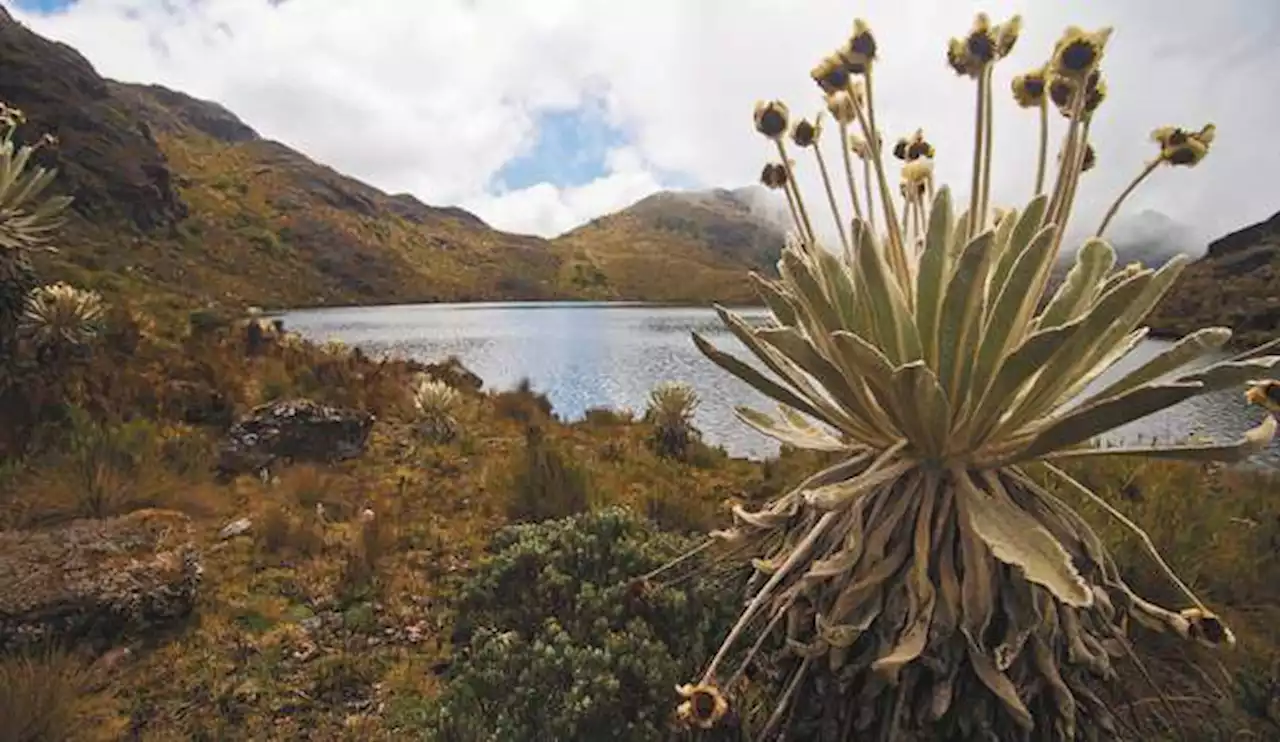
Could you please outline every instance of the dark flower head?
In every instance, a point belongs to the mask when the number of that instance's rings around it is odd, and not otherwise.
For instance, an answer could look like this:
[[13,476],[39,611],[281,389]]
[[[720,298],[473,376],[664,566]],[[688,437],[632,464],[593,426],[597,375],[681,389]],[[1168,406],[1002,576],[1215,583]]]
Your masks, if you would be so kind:
[[976,17],[972,28],[965,39],[965,49],[969,56],[979,65],[984,65],[995,60],[997,55],[997,41],[988,17],[985,13],[979,13]]
[[1076,85],[1069,79],[1055,75],[1049,82],[1049,95],[1050,99],[1064,117],[1070,117]]
[[786,167],[780,163],[769,163],[764,166],[760,178],[760,183],[768,188],[776,190],[784,188],[788,181],[788,172]]
[[1160,160],[1172,166],[1194,167],[1207,155],[1216,133],[1216,127],[1212,124],[1208,124],[1199,131],[1189,131],[1174,127],[1163,127],[1154,131],[1151,138],[1161,146]]
[[1027,108],[1038,107],[1044,103],[1046,90],[1046,79],[1044,69],[1038,69],[1015,77],[1012,82],[1012,89],[1015,100],[1020,107]]
[[1081,81],[1097,67],[1102,57],[1105,45],[1111,33],[1111,28],[1104,28],[1095,32],[1086,32],[1075,26],[1068,28],[1055,47],[1052,66],[1056,74]]
[[839,55],[848,73],[854,75],[865,74],[870,68],[876,57],[877,49],[876,41],[867,24],[861,19],[856,19],[852,33],[846,45],[840,50]]
[[1093,114],[1105,99],[1107,94],[1107,87],[1106,82],[1102,77],[1100,71],[1095,69],[1089,76],[1086,83],[1085,94],[1084,110],[1086,114]]
[[771,139],[777,140],[785,134],[789,125],[789,111],[786,105],[779,100],[765,102],[761,101],[756,104],[754,115],[755,126],[758,132]]
[[677,708],[677,717],[682,724],[708,730],[714,728],[725,716],[729,709],[728,701],[717,687],[705,683],[694,685],[677,686],[677,691],[684,700]]
[[805,148],[813,146],[821,135],[821,124],[820,119],[812,122],[806,119],[801,119],[795,126],[792,131],[792,140],[798,147]]
[[811,77],[827,95],[847,89],[850,78],[850,73],[839,55],[825,57],[811,72]]

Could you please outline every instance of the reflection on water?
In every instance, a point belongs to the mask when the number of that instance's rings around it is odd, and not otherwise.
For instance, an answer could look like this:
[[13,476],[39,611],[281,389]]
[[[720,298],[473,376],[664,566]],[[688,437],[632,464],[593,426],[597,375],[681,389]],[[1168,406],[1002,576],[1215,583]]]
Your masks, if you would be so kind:
[[[739,423],[732,412],[734,405],[770,406],[771,402],[706,359],[695,349],[689,335],[693,330],[713,339],[717,345],[745,358],[746,350],[726,331],[712,310],[616,303],[487,303],[458,305],[417,305],[309,310],[284,314],[286,325],[317,341],[336,337],[369,353],[388,352],[433,362],[455,354],[492,389],[512,388],[524,377],[550,398],[558,415],[568,420],[580,417],[587,408],[604,406],[642,409],[651,388],[662,380],[691,383],[703,400],[695,420],[709,441],[736,455],[759,457],[773,454],[777,445]],[[1244,403],[1242,390],[1234,389],[1191,400],[1118,430],[1108,442],[1118,444],[1152,440],[1173,441],[1198,432],[1219,440],[1236,437],[1261,419],[1261,411]],[[1149,340],[1094,385],[1105,384],[1159,352],[1165,344]],[[1273,465],[1280,464],[1280,447],[1274,445],[1257,458]],[[741,310],[750,322],[764,321],[764,309]]]

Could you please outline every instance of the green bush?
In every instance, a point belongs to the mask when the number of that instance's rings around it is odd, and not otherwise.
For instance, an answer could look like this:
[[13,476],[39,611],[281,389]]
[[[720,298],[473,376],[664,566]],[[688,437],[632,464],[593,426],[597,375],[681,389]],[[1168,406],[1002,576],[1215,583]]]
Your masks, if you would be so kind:
[[432,723],[439,739],[449,742],[488,740],[633,740],[637,742],[680,738],[669,723],[677,683],[707,657],[728,627],[733,608],[711,594],[707,578],[700,576],[670,588],[636,580],[691,545],[689,539],[656,530],[652,524],[621,508],[608,508],[596,513],[543,523],[512,526],[499,532],[490,545],[491,555],[461,589],[453,646],[460,647],[450,670],[450,681],[435,707]]

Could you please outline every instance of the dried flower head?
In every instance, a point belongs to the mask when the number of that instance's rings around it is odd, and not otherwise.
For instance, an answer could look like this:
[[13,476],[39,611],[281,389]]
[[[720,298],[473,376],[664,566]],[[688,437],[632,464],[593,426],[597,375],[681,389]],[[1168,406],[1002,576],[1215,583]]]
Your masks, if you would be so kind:
[[1175,127],[1162,127],[1152,132],[1152,138],[1161,146],[1160,161],[1173,166],[1195,167],[1207,155],[1214,138],[1216,130],[1215,124],[1208,124],[1199,131],[1189,131]]
[[852,33],[847,43],[838,53],[848,72],[853,75],[865,74],[871,67],[876,58],[877,50],[877,43],[869,27],[863,19],[855,19]]
[[850,135],[849,140],[849,145],[850,151],[854,153],[858,158],[865,160],[870,157],[870,146],[868,141],[862,137],[857,135]]
[[1054,75],[1048,82],[1048,97],[1058,109],[1060,114],[1067,116],[1071,116],[1071,103],[1075,96],[1075,83],[1069,78]]
[[905,198],[913,198],[924,195],[927,191],[928,185],[932,182],[934,166],[932,161],[928,159],[913,159],[907,161],[901,172],[902,179],[900,189]]
[[1105,99],[1107,94],[1107,84],[1100,71],[1094,70],[1087,79],[1085,91],[1084,111],[1087,116],[1093,114]]
[[775,140],[780,139],[787,131],[789,124],[789,110],[783,102],[775,100],[773,101],[761,101],[756,104],[754,112],[754,119],[756,130],[768,138]]
[[1096,152],[1092,143],[1086,143],[1085,149],[1081,166],[1081,172],[1087,172],[1094,168],[1096,164]]
[[728,701],[716,686],[705,683],[701,683],[694,685],[687,684],[675,688],[684,701],[677,708],[677,718],[684,726],[694,726],[706,730],[714,728],[727,714],[729,707]]
[[841,90],[828,94],[825,98],[827,109],[834,119],[841,124],[850,124],[856,121],[857,115],[856,104],[853,96],[846,90]]
[[1052,61],[1053,73],[1076,80],[1082,80],[1099,65],[1112,29],[1104,28],[1094,32],[1086,32],[1079,28],[1073,26],[1068,28],[1055,46]]
[[786,167],[781,163],[767,163],[763,169],[760,178],[760,182],[768,188],[776,190],[784,188],[787,184],[788,180],[788,172]]
[[97,332],[105,310],[101,297],[97,293],[80,289],[62,282],[34,289],[28,296],[19,326],[21,331],[39,347],[75,347],[87,344]]
[[893,153],[897,159],[910,162],[923,158],[933,158],[935,154],[934,146],[924,138],[923,129],[917,129],[912,136],[899,139],[895,145]]
[[811,71],[811,77],[827,95],[846,89],[851,79],[850,73],[841,57],[837,54],[825,57]]
[[1245,397],[1248,403],[1260,406],[1273,413],[1280,413],[1280,381],[1273,379],[1255,380],[1250,382]]
[[807,119],[802,119],[796,123],[792,131],[792,140],[798,147],[805,148],[812,146],[817,142],[821,135],[821,118],[819,115],[812,123]]
[[1014,77],[1012,83],[1012,89],[1015,100],[1021,108],[1030,108],[1042,106],[1046,99],[1046,71],[1043,67]]

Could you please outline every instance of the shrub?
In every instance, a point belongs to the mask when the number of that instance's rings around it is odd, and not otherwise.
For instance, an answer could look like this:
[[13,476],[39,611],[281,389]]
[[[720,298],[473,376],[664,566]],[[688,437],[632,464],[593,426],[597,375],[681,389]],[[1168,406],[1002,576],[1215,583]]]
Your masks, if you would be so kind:
[[589,506],[587,478],[585,472],[572,462],[547,436],[546,430],[538,425],[529,425],[526,430],[526,440],[523,457],[517,463],[513,476],[511,498],[508,503],[508,517],[518,521],[536,521],[573,515],[586,510]]
[[116,515],[151,504],[159,491],[158,469],[162,461],[161,450],[162,440],[154,423],[142,418],[120,423],[103,423],[93,420],[83,409],[73,408],[69,412],[69,426],[65,451],[60,457],[56,476],[78,496],[77,515],[100,518]]
[[499,417],[525,423],[531,423],[543,421],[552,417],[552,404],[545,395],[533,391],[530,380],[526,378],[521,380],[514,390],[497,393],[493,398],[495,414]]
[[636,580],[690,544],[687,539],[662,532],[623,509],[609,507],[597,513],[541,523],[508,527],[497,533],[489,547],[490,554],[462,588],[458,602],[455,646],[460,647],[450,670],[450,681],[440,699],[434,725],[441,741],[462,742],[485,740],[644,741],[672,739],[669,705],[674,683],[712,650],[715,635],[726,628],[732,609],[716,599],[705,580],[699,577],[677,587],[663,587]]

